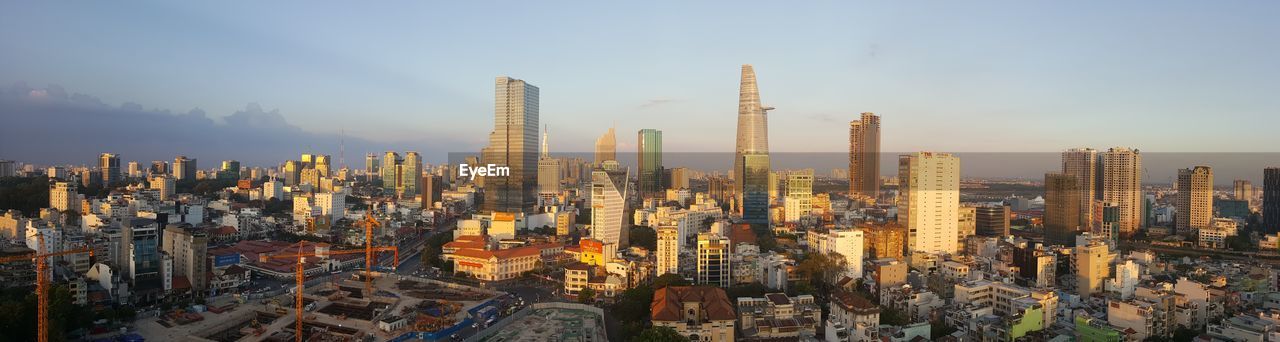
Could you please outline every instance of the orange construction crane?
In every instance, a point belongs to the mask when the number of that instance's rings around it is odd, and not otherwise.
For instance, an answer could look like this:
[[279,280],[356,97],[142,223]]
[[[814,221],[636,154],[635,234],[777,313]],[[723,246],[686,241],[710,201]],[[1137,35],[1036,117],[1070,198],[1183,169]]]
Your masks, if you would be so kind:
[[[373,228],[377,227],[381,227],[381,223],[373,216],[369,210],[359,224],[365,228],[365,248],[366,252],[365,283],[365,288],[366,292],[372,294],[371,280],[373,275],[372,264],[372,258],[375,247],[372,246],[373,234]],[[398,260],[394,266],[394,267],[398,266]]]
[[[304,307],[303,300],[305,277],[305,270],[304,257],[322,256],[343,255],[365,253],[372,256],[368,249],[340,250],[331,250],[326,253],[316,253],[315,251],[304,253],[302,251],[305,241],[299,241],[297,247],[297,253],[292,255],[287,254],[273,255],[267,257],[271,259],[296,258],[297,262],[295,266],[296,290],[296,301],[295,305],[296,315],[295,331],[296,337],[296,341],[301,342],[303,330],[302,327]],[[394,252],[394,262],[398,264],[398,249],[395,247],[374,247],[373,249],[379,251],[390,251]],[[368,296],[373,296],[371,291]]]
[[34,260],[36,265],[37,279],[36,283],[37,287],[36,293],[37,297],[38,325],[38,342],[48,342],[48,295],[49,280],[47,275],[48,269],[46,258],[60,256],[84,253],[88,253],[92,258],[93,250],[87,247],[74,248],[58,252],[46,253],[45,250],[44,235],[38,232],[37,237],[38,248],[37,253],[0,258],[0,263],[4,263],[27,260],[27,261]]

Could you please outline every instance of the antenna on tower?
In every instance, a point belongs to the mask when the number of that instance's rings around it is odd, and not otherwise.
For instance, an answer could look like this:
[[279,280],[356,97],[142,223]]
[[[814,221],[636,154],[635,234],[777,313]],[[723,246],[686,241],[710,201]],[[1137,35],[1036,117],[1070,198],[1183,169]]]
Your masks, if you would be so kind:
[[341,169],[346,169],[347,165],[345,159],[345,134],[344,129],[340,128],[340,155],[339,157],[341,165]]

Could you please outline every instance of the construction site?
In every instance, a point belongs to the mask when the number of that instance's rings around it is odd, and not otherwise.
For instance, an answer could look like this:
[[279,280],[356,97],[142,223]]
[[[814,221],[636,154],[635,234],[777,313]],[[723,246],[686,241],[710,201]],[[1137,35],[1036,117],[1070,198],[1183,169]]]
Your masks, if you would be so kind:
[[159,317],[139,321],[136,326],[144,336],[158,337],[164,340],[217,341],[361,341],[370,340],[381,341],[412,336],[418,340],[447,339],[449,335],[476,322],[483,322],[495,311],[492,307],[502,293],[427,279],[375,273],[371,290],[366,292],[364,280],[354,275],[349,279],[336,279],[304,288],[301,339],[297,330],[296,294],[291,292],[258,300],[240,300],[218,306],[219,310],[177,311]]

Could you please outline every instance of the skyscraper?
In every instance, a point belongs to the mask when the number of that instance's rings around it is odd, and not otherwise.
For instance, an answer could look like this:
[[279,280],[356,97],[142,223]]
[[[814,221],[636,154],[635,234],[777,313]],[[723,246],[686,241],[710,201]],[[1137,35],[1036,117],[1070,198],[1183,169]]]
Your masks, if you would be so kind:
[[520,80],[502,76],[495,79],[495,127],[490,135],[489,144],[482,153],[484,162],[509,167],[509,175],[502,177],[489,177],[483,180],[485,193],[482,211],[529,212],[536,205],[535,187],[537,179],[538,143],[537,129],[539,117],[539,91],[537,87]]
[[1142,226],[1143,198],[1141,183],[1141,154],[1135,149],[1116,147],[1100,153],[1101,191],[1100,197],[1105,202],[1113,202],[1119,206],[1120,217],[1117,223],[1117,228],[1122,238],[1130,236]]
[[662,131],[654,129],[643,129],[638,132],[637,154],[638,158],[639,180],[638,190],[641,195],[652,195],[660,193],[665,189],[662,183],[663,176],[662,153]]
[[562,174],[560,161],[554,158],[549,155],[549,136],[545,126],[540,151],[540,155],[538,165],[538,191],[540,195],[544,194],[553,196],[560,191],[560,183]]
[[[1089,231],[1091,219],[1095,215],[1092,210],[1094,209],[1093,201],[1101,196],[1097,193],[1100,176],[1099,172],[1098,151],[1091,148],[1075,148],[1063,152],[1061,157],[1062,167],[1061,173],[1075,178],[1074,189],[1080,194],[1060,194],[1060,196],[1070,196],[1076,198],[1080,202],[1074,207],[1078,212],[1074,221],[1081,225],[1080,230]],[[1063,245],[1070,245],[1075,243],[1066,241]]]
[[849,196],[867,199],[875,199],[879,191],[879,170],[880,164],[879,160],[880,144],[880,118],[872,113],[863,112],[860,120],[850,121],[849,146]]
[[1079,205],[1082,205],[1079,197],[1087,193],[1080,189],[1077,176],[1072,174],[1058,173],[1045,173],[1045,204],[1043,221],[1047,243],[1074,247],[1076,234],[1087,231],[1085,224],[1081,219]]
[[959,249],[957,245],[958,228],[960,163],[958,158],[946,153],[919,152],[914,154],[899,156],[899,182],[898,223],[908,229],[908,252],[931,252],[956,253]]
[[1177,177],[1176,214],[1175,228],[1178,233],[1184,235],[1195,234],[1197,229],[1208,228],[1213,215],[1213,173],[1211,168],[1207,166],[1197,166],[1187,169],[1179,169]]
[[232,180],[240,178],[240,162],[233,160],[224,160],[221,164],[221,168],[217,174],[216,178],[221,180],[228,179]]
[[103,185],[109,185],[121,180],[120,171],[120,160],[118,154],[106,153],[101,153],[99,160],[99,167],[101,174]]
[[1253,207],[1255,205],[1254,196],[1254,190],[1250,181],[1246,180],[1235,180],[1233,184],[1234,190],[1233,195],[1233,199],[1246,201],[1249,207]]
[[1280,167],[1271,167],[1264,169],[1263,190],[1263,206],[1262,210],[1263,216],[1263,230],[1265,234],[1272,234],[1280,232]]
[[302,168],[299,162],[294,160],[287,160],[282,167],[282,172],[284,180],[284,185],[289,186],[299,185],[301,179],[301,174]]
[[405,153],[404,159],[401,164],[401,174],[397,188],[397,193],[400,195],[410,199],[420,192],[419,183],[421,180],[422,161],[420,155],[416,152],[410,151]]
[[395,194],[396,187],[400,182],[400,170],[401,158],[396,152],[388,151],[383,156],[381,169],[381,179],[384,194]]
[[175,179],[179,181],[186,180],[196,180],[197,160],[193,158],[189,159],[185,156],[177,156],[173,164],[173,175]]
[[767,111],[774,108],[762,106],[754,70],[751,65],[743,65],[741,71],[740,94],[734,165],[734,173],[735,191],[738,197],[737,206],[744,220],[749,223],[760,224],[769,224],[768,180],[770,171],[770,162],[768,152],[767,119]]
[[366,180],[371,180],[377,176],[379,171],[379,161],[377,155],[373,153],[367,153],[365,160],[365,170]]
[[602,165],[605,161],[614,160],[616,161],[616,137],[614,128],[610,127],[607,131],[596,140],[594,157],[596,166]]
[[598,169],[592,172],[591,209],[591,237],[606,244],[614,244],[613,250],[619,250],[628,246],[628,230],[626,216],[626,201],[628,194],[629,176],[627,171]]

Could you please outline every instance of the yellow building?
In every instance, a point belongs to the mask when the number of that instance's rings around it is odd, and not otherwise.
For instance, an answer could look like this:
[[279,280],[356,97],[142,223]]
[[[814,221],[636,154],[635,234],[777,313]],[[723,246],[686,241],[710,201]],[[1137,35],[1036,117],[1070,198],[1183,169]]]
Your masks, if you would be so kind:
[[582,263],[590,266],[603,266],[606,261],[604,257],[604,243],[598,240],[583,238],[585,239],[580,239],[579,245],[581,249],[580,260]]
[[517,248],[498,250],[459,249],[451,255],[455,271],[465,273],[484,281],[495,281],[512,279],[520,277],[523,273],[534,270],[540,262],[543,249],[539,246],[526,246]]

